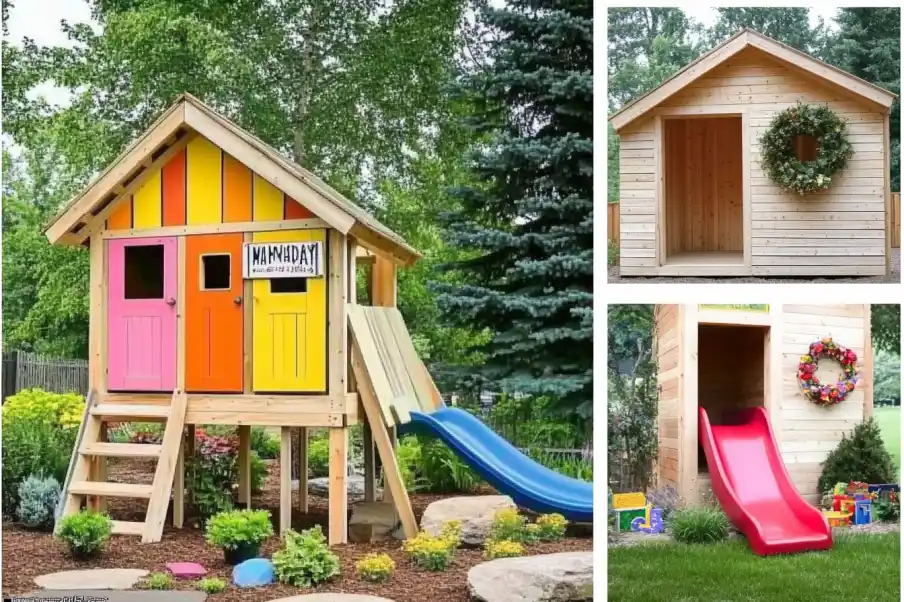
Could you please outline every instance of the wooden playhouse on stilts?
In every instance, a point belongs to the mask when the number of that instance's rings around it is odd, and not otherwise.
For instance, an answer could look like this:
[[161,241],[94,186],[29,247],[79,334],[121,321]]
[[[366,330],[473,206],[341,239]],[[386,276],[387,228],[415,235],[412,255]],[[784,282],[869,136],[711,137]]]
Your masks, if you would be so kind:
[[[891,218],[889,116],[896,95],[747,28],[705,54],[648,93],[621,108],[609,119],[620,140],[620,272],[622,276],[803,276],[882,276],[890,272]],[[845,123],[844,134],[834,134],[837,128],[800,122],[807,131],[780,138],[774,119],[799,105],[826,110]],[[842,142],[853,150],[843,167],[820,176],[813,189],[798,195],[797,182],[771,170],[794,168],[797,178],[816,178],[815,172],[824,169],[815,160],[835,161],[828,146],[843,154]],[[781,142],[770,148],[789,160],[764,162],[763,136],[771,131]]]
[[[144,542],[160,541],[172,495],[172,522],[181,528],[185,506],[184,461],[193,449],[195,424],[237,425],[239,437],[239,502],[250,505],[250,428],[254,425],[281,427],[279,531],[290,528],[292,505],[292,430],[299,431],[298,508],[307,512],[307,430],[313,427],[329,429],[329,542],[342,544],[347,539],[349,426],[364,424],[366,501],[374,501],[376,470],[374,449],[379,454],[385,477],[384,501],[393,500],[407,537],[418,530],[395,458],[395,426],[413,410],[432,411],[443,403],[415,349],[396,306],[396,269],[414,263],[420,256],[399,237],[331,187],[193,97],[185,94],[55,218],[45,232],[52,243],[90,248],[90,386],[85,413],[62,494],[59,516],[77,512],[84,504],[100,509],[110,496],[148,499],[145,522],[114,522],[114,533],[140,536]],[[161,445],[110,443],[105,438],[107,422],[158,421],[166,423]],[[153,484],[112,483],[105,478],[107,457],[149,457],[157,461]],[[368,270],[369,307],[356,300],[356,271]]]

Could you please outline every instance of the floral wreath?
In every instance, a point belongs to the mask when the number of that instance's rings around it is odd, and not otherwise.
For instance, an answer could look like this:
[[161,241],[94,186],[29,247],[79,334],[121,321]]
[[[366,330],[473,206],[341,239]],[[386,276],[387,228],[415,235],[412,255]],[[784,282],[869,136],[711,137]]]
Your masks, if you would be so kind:
[[[848,393],[852,392],[859,381],[860,376],[856,371],[857,355],[851,350],[835,343],[830,336],[809,345],[809,354],[801,356],[798,372],[798,379],[803,393],[811,401],[819,405],[828,406],[837,404],[843,401]],[[820,356],[834,359],[840,363],[843,370],[843,374],[836,383],[822,384],[815,374]]]
[[[762,166],[769,178],[783,189],[802,195],[828,188],[832,181],[832,175],[843,169],[853,154],[853,148],[847,137],[846,123],[825,105],[798,104],[777,114],[772,121],[769,128],[760,138]],[[800,161],[794,149],[794,141],[797,135],[810,135],[818,141],[817,157],[811,161]]]

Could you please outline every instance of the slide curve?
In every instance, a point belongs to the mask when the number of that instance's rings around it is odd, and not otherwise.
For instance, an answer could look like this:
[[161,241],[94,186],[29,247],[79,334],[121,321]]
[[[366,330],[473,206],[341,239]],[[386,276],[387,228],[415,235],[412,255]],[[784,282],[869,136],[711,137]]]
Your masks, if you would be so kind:
[[713,490],[727,516],[734,526],[747,537],[753,552],[758,555],[767,555],[829,549],[832,545],[831,530],[826,519],[819,510],[807,503],[795,487],[784,465],[765,409],[761,407],[742,410],[729,416],[726,425],[711,425],[705,409],[701,407],[699,411],[699,438],[706,456]]
[[530,459],[475,416],[458,408],[445,408],[429,413],[412,411],[410,428],[431,434],[439,438],[467,464],[501,493],[510,496],[516,504],[539,513],[560,513],[570,520],[578,522],[591,522],[593,518],[593,495],[591,483],[568,477],[549,469]]

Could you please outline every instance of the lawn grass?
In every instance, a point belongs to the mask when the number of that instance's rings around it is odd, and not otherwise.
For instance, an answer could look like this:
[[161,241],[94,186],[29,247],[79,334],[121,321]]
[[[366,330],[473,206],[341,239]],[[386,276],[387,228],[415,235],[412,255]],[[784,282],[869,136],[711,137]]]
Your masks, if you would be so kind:
[[901,445],[900,441],[901,429],[901,416],[900,407],[884,406],[874,408],[873,415],[880,429],[883,441],[887,449],[891,455],[899,475],[901,470]]
[[608,601],[674,602],[709,601],[729,602],[779,600],[822,601],[867,598],[874,602],[900,601],[900,533],[879,535],[848,535],[836,537],[832,551],[768,557],[755,556],[744,539],[712,545],[659,544],[608,549]]

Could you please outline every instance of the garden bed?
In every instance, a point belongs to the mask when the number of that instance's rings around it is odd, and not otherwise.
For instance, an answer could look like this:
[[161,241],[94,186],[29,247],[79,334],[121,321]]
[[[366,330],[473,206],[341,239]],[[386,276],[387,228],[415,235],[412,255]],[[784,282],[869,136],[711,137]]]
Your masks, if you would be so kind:
[[[26,530],[16,524],[4,523],[2,537],[4,555],[3,590],[5,595],[36,590],[33,579],[40,575],[57,571],[92,568],[141,568],[152,572],[164,571],[166,562],[185,560],[200,562],[208,571],[208,576],[219,577],[231,583],[231,568],[224,564],[221,551],[206,544],[202,531],[195,527],[196,521],[188,518],[185,529],[165,528],[162,542],[155,544],[141,544],[138,537],[115,536],[111,539],[103,556],[90,562],[79,562],[72,559],[63,545],[50,535]],[[445,602],[464,602],[468,600],[467,572],[471,567],[484,561],[481,550],[459,549],[450,568],[444,572],[428,572],[414,567],[401,550],[401,542],[391,541],[377,544],[347,544],[331,548],[340,558],[342,576],[329,583],[307,591],[279,584],[255,589],[238,589],[230,585],[226,591],[212,596],[213,600],[265,601],[288,596],[317,592],[366,593],[385,597],[398,602],[421,602],[425,600],[441,600]],[[392,578],[385,584],[366,583],[355,576],[355,562],[371,552],[387,552],[397,564]],[[273,461],[268,468],[268,475],[261,494],[253,496],[252,507],[269,509],[274,518],[279,516],[279,464]],[[577,537],[571,536],[561,541],[526,546],[527,555],[593,550],[592,535],[588,532]],[[110,466],[110,481],[150,482],[152,466],[149,462],[128,460]],[[309,514],[293,513],[293,527],[297,530],[320,524],[326,529],[329,503],[325,498],[309,497]],[[146,503],[140,500],[110,500],[110,514],[118,520],[142,520]],[[414,493],[411,498],[418,520],[429,503],[446,496]],[[262,547],[263,555],[269,556],[280,547],[280,541],[275,536]],[[178,589],[194,589],[192,581],[176,581]]]

